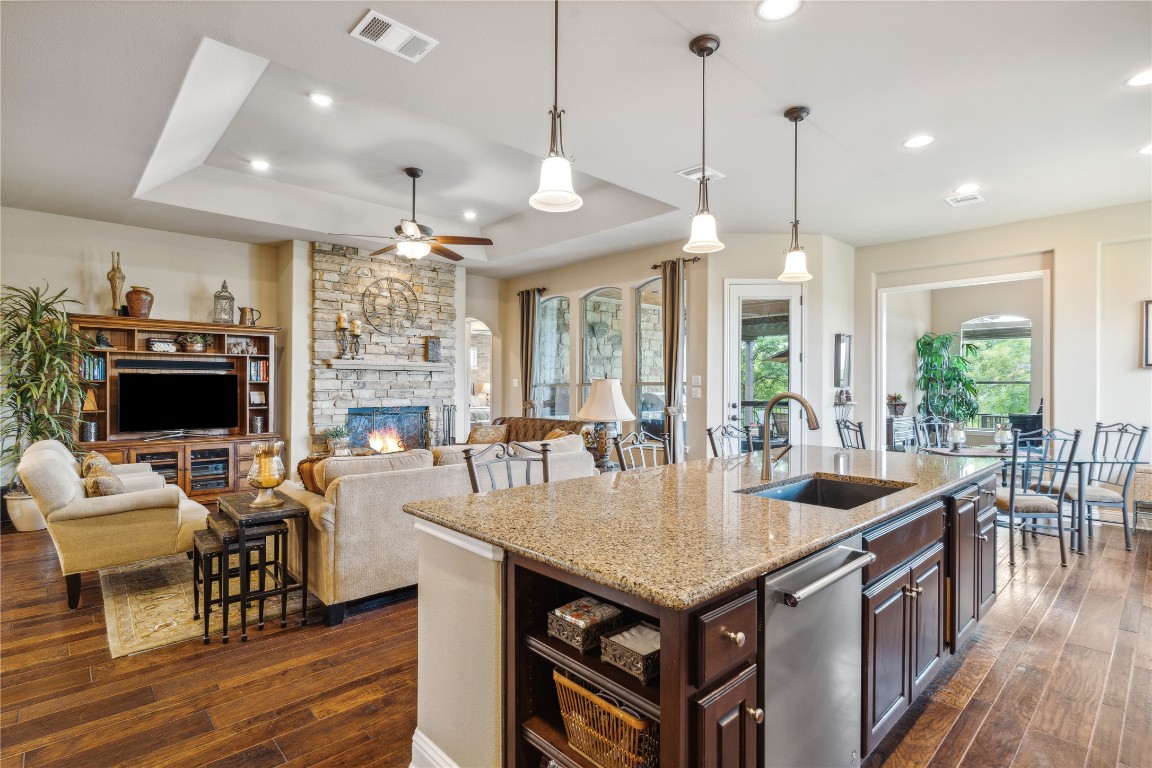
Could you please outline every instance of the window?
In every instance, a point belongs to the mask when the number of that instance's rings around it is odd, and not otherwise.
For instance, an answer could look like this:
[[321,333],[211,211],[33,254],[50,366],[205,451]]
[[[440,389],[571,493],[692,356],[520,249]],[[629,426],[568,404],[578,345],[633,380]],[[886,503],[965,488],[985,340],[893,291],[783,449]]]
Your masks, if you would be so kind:
[[543,418],[568,419],[570,415],[569,393],[571,380],[570,371],[570,332],[569,325],[570,303],[568,298],[563,296],[541,300],[538,321],[538,338],[536,354],[536,373],[532,397],[539,405],[536,411],[537,416]]
[[638,425],[643,431],[656,436],[663,436],[665,429],[664,410],[665,402],[665,386],[662,307],[663,299],[663,287],[662,278],[658,277],[641,285],[637,290],[636,336],[637,340],[636,399],[635,411],[638,417]]
[[997,422],[1006,422],[1008,414],[1031,413],[1031,369],[1032,357],[1031,322],[1026,318],[1009,315],[996,315],[976,318],[961,325],[961,344],[974,344],[978,352],[968,371],[976,384],[979,413],[968,422],[967,427],[978,429],[994,429]]
[[587,398],[592,378],[622,378],[622,335],[623,331],[622,312],[622,290],[618,288],[602,288],[588,295],[583,299],[582,334],[583,358],[582,401]]

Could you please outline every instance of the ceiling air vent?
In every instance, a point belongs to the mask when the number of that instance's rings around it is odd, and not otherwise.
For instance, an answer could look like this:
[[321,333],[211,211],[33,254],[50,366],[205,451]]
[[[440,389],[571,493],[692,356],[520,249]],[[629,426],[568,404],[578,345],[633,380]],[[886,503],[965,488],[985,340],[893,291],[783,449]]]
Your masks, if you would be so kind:
[[[699,182],[701,175],[701,165],[697,164],[693,166],[676,172],[676,174],[689,180],[695,182]],[[713,181],[725,178],[726,176],[710,167],[706,167],[706,171],[709,181]]]
[[430,51],[437,46],[438,42],[394,20],[370,10],[350,33],[353,37],[412,62],[418,62]]
[[957,207],[982,202],[985,200],[979,193],[968,193],[970,194],[958,195],[944,198],[952,207]]

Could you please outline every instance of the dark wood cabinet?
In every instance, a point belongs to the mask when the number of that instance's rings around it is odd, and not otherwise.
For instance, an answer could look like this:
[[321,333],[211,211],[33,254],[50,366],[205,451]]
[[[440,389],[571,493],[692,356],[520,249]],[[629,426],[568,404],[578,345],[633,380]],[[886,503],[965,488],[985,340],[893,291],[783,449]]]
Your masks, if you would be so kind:
[[864,618],[863,652],[864,656],[864,697],[863,705],[864,739],[863,752],[868,753],[890,729],[910,705],[910,636],[907,604],[910,600],[908,591],[909,581],[908,571],[901,569],[894,572],[865,591],[863,596]]
[[948,497],[946,504],[948,519],[948,593],[950,606],[948,618],[947,643],[954,653],[970,637],[977,624],[995,602],[995,551],[996,541],[995,476],[990,476],[980,483],[969,486]]
[[937,544],[911,563],[910,623],[911,676],[912,684],[911,696],[913,700],[924,691],[943,665],[945,654],[944,626],[945,622],[944,549],[942,544]]
[[697,703],[698,743],[697,760],[693,763],[703,768],[753,768],[757,763],[758,724],[764,717],[758,705],[757,667],[753,665],[746,668],[715,691],[699,699]]
[[983,618],[995,602],[997,593],[996,574],[997,529],[996,522],[997,513],[994,506],[981,514],[977,521],[977,601],[979,618]]

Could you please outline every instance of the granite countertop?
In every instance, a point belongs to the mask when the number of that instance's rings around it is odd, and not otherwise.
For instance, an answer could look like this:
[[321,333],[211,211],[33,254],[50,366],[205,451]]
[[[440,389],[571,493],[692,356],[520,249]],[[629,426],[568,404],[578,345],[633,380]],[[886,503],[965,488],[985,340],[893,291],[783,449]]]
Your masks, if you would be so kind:
[[685,609],[912,508],[925,499],[938,497],[1001,463],[996,459],[943,457],[923,454],[795,447],[778,466],[773,479],[825,472],[915,485],[846,511],[737,493],[741,489],[760,485],[760,454],[697,461],[466,496],[414,502],[404,506],[407,513],[671,609]]

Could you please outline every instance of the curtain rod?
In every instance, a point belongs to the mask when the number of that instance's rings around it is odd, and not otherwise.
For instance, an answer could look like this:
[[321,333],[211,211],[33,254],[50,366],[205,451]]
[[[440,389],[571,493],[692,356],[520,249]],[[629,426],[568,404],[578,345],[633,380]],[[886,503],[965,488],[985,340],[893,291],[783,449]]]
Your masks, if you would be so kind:
[[[695,263],[700,261],[702,257],[697,256],[690,258],[681,258],[680,260],[683,264],[684,262],[691,263]],[[656,270],[662,268],[662,264],[658,264],[651,265],[651,269]]]

